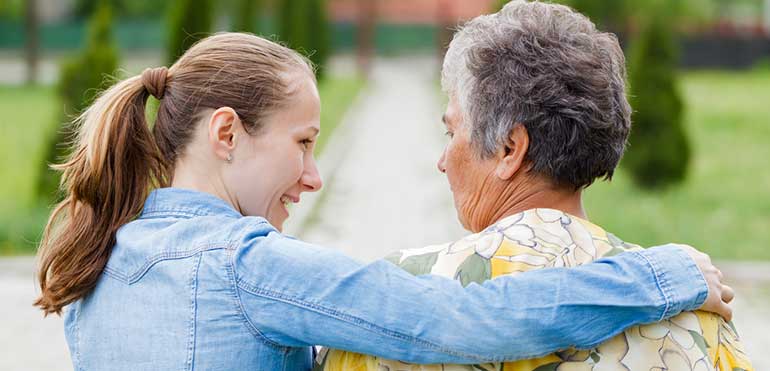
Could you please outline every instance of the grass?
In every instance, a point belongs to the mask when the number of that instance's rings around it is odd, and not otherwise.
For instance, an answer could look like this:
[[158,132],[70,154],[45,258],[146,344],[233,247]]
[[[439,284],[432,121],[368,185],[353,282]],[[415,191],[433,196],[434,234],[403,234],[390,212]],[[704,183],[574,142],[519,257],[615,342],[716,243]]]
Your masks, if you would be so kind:
[[683,75],[681,89],[688,104],[686,123],[693,147],[693,160],[687,180],[679,186],[657,193],[644,192],[634,187],[622,166],[611,183],[598,183],[587,190],[586,207],[591,219],[627,241],[648,245],[653,245],[671,241],[691,244],[719,259],[753,259],[770,260],[770,145],[770,70],[738,73],[716,72],[693,72]]
[[351,77],[325,79],[319,85],[319,91],[322,101],[321,121],[322,129],[317,140],[316,147],[316,154],[322,152],[331,134],[341,121],[347,109],[359,92],[363,86],[364,82],[361,78]]
[[[52,87],[48,86],[20,87],[14,86],[0,86],[0,180],[0,251],[0,255],[33,254],[49,211],[48,207],[37,199],[35,191],[39,172],[42,166],[44,145],[56,129],[55,121],[58,116],[58,102]],[[344,76],[331,76],[320,83],[319,90],[323,104],[322,115],[322,131],[316,146],[318,152],[322,151],[330,135],[364,84],[360,78]]]
[[43,148],[52,132],[52,125],[55,121],[57,104],[52,87],[8,87],[0,86],[0,180],[0,243],[0,254],[8,254],[33,250],[47,216],[48,210],[36,200],[35,193],[38,175],[43,159]]

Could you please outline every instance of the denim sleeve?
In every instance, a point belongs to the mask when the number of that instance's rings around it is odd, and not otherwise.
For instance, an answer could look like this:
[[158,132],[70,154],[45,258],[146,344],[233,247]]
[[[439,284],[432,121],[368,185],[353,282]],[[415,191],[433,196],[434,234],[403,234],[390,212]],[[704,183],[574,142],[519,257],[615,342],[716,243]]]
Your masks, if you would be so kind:
[[706,297],[707,287],[700,272],[686,253],[671,246],[626,253],[583,266],[569,269],[552,268],[499,278],[464,288],[456,281],[432,275],[414,276],[385,261],[362,264],[338,252],[271,233],[265,237],[257,237],[236,251],[233,259],[238,297],[247,323],[255,334],[263,340],[281,346],[300,346],[319,345],[416,363],[475,363],[512,360],[535,357],[573,346],[584,348],[591,347],[617,334],[629,326],[656,321],[700,306]]

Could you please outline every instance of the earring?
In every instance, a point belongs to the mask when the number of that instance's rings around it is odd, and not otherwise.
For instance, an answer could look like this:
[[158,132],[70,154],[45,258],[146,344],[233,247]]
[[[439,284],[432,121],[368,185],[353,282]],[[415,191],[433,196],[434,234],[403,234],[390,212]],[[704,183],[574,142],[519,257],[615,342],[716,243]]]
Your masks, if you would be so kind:
[[232,154],[230,153],[228,153],[226,158],[226,162],[229,163],[231,163],[233,159]]

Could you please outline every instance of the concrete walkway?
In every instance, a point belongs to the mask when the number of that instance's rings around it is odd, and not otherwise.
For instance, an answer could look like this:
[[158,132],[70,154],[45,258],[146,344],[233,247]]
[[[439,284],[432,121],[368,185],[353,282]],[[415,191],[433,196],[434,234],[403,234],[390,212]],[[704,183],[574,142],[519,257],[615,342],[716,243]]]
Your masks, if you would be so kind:
[[64,337],[63,322],[59,316],[53,315],[43,319],[41,311],[31,306],[40,290],[35,285],[34,261],[33,257],[0,258],[0,309],[0,370],[7,371],[58,371],[73,370]]
[[[371,261],[397,249],[415,247],[451,240],[464,234],[457,222],[446,180],[436,169],[435,164],[445,143],[440,118],[442,113],[436,62],[429,58],[418,59],[386,59],[377,61],[371,82],[329,144],[320,163],[325,180],[325,192],[303,198],[302,207],[294,210],[286,231],[313,242],[338,248],[363,261]],[[46,371],[71,370],[60,318],[55,316],[43,319],[40,311],[30,306],[36,296],[33,259],[25,257],[0,259],[0,371]],[[770,263],[723,262],[718,264],[737,291],[734,307],[736,314],[735,322],[757,370],[770,370],[770,278]]]
[[[350,255],[367,261],[379,258],[395,250],[449,241],[465,234],[458,224],[446,178],[437,170],[436,164],[446,143],[441,117],[443,113],[438,84],[438,66],[433,58],[378,59],[366,90],[356,106],[337,130],[345,143],[330,142],[320,161],[320,167],[326,183],[322,194],[309,196],[321,199],[322,206],[314,211],[306,225],[297,228],[293,215],[289,220],[288,230],[309,241],[339,248]],[[305,208],[312,204],[302,202],[298,206]]]

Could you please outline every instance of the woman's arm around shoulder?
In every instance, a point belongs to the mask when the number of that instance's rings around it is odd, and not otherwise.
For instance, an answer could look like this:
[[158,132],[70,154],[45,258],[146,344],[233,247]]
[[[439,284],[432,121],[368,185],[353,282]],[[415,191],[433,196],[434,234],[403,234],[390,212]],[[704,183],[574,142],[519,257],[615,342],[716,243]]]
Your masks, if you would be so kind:
[[321,345],[415,363],[474,363],[512,360],[535,357],[572,346],[583,348],[591,347],[633,325],[652,322],[701,307],[710,290],[696,262],[680,247],[668,246],[627,253],[571,269],[545,269],[462,287],[457,281],[432,275],[414,276],[385,261],[362,264],[334,250],[302,242],[274,232],[250,239],[235,251],[233,258],[238,293],[247,321],[262,340],[285,346]]

